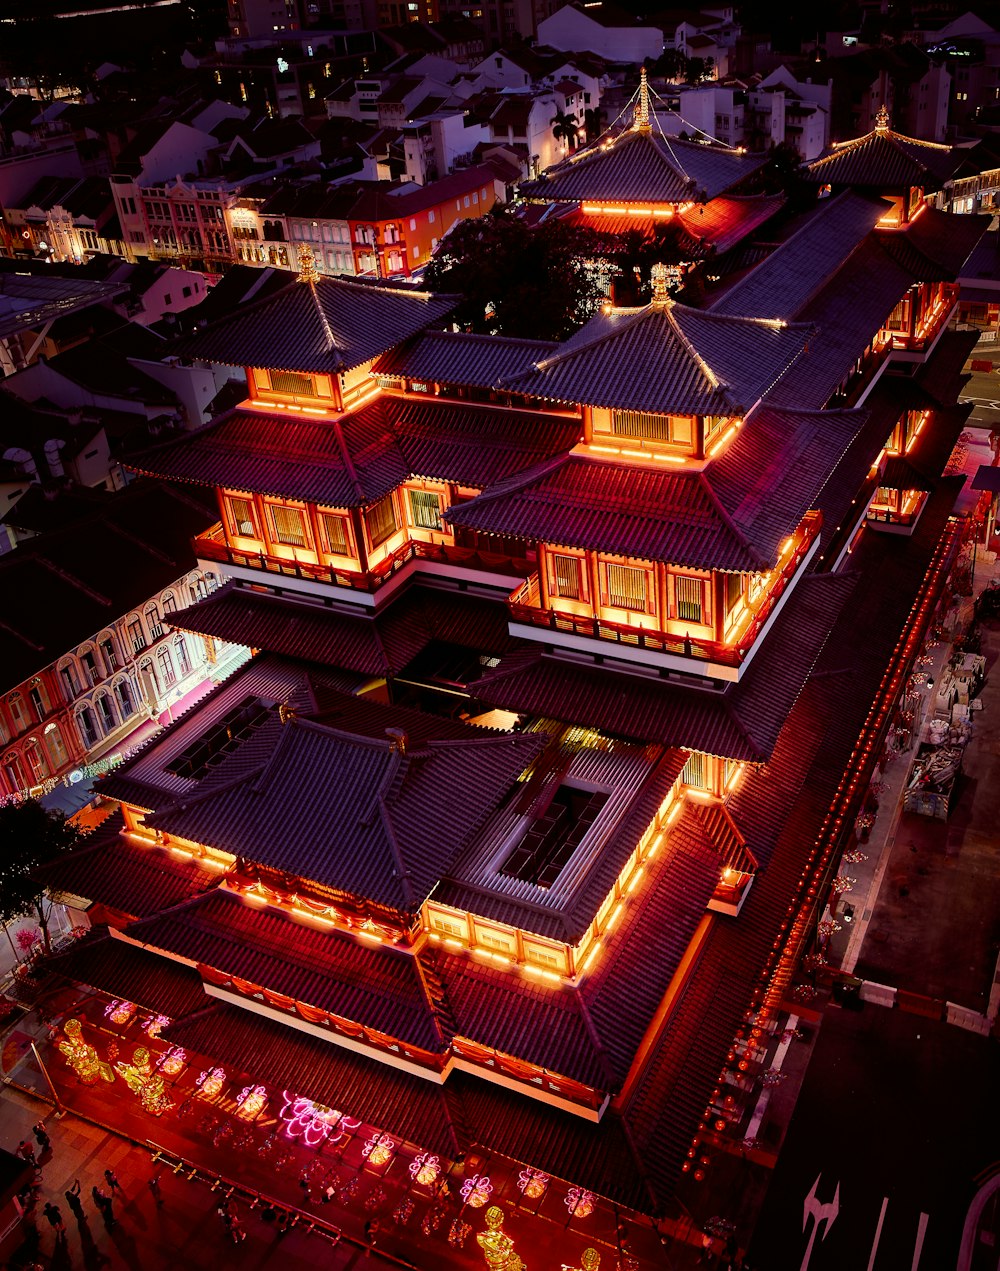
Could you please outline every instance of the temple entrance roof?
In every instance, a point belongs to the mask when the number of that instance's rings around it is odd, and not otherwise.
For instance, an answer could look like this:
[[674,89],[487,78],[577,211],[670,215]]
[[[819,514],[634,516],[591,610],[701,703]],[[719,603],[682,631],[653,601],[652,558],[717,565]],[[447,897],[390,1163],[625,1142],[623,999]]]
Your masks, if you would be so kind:
[[966,155],[952,147],[909,137],[891,130],[888,113],[883,106],[873,130],[861,137],[834,144],[829,152],[805,166],[804,179],[819,184],[872,187],[882,193],[903,192],[914,186],[926,189],[936,189],[955,172]]

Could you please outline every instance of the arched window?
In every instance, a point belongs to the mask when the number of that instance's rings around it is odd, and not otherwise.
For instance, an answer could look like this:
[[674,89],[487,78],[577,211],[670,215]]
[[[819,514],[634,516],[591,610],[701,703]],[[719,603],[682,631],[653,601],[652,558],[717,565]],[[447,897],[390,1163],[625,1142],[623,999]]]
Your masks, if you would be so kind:
[[144,613],[151,638],[154,640],[159,638],[163,635],[163,630],[161,618],[159,610],[155,602],[152,602],[144,608]]
[[177,608],[176,600],[173,592],[169,591],[162,596],[162,611],[164,615],[176,612]]
[[31,774],[32,784],[37,784],[47,778],[49,771],[41,745],[36,738],[30,738],[24,745],[24,754]]
[[114,687],[115,694],[118,705],[120,717],[123,721],[129,718],[134,714],[136,709],[131,685],[128,680],[120,680]]
[[186,641],[183,636],[178,636],[174,642],[174,648],[180,675],[182,678],[190,674],[192,670],[192,664]]
[[71,703],[79,694],[81,690],[81,684],[76,665],[73,661],[68,660],[59,667],[59,674],[66,700]]
[[10,738],[10,732],[5,718],[2,711],[0,711],[0,745],[7,742]]
[[176,681],[176,673],[169,648],[165,644],[157,651],[157,658],[159,665],[159,675],[161,683],[167,688],[171,687]]
[[78,711],[75,716],[80,735],[84,745],[88,749],[96,745],[100,739],[100,735],[93,709],[88,704]]
[[47,689],[41,677],[34,677],[29,687],[29,697],[39,720],[44,719],[49,713],[51,706]]
[[24,698],[18,691],[9,695],[7,702],[9,711],[17,733],[21,732],[30,725],[31,721]]
[[44,738],[51,762],[53,768],[57,770],[69,761],[69,756],[60,730],[57,724],[52,723],[45,729]]
[[16,792],[24,789],[27,784],[24,771],[20,757],[17,753],[13,751],[4,756],[2,763],[5,778],[11,792]]
[[105,734],[114,730],[118,722],[110,696],[104,691],[95,696],[94,700],[101,726]]
[[116,645],[112,632],[105,632],[98,638],[98,644],[107,674],[114,672],[120,664]]
[[87,687],[95,687],[103,677],[97,662],[96,652],[93,647],[88,645],[77,651]]
[[150,705],[155,705],[159,694],[159,687],[152,661],[148,656],[140,665],[140,681],[144,693]]

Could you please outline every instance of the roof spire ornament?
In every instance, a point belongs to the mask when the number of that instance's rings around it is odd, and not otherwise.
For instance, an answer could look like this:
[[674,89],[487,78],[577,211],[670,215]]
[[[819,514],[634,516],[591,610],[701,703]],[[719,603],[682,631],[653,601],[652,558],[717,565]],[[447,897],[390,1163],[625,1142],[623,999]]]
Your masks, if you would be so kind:
[[884,102],[876,113],[875,122],[875,130],[879,133],[888,133],[890,126],[890,117],[889,112]]
[[669,300],[668,289],[668,282],[669,272],[667,266],[660,262],[652,264],[650,273],[651,291],[651,299],[653,304],[664,304]]
[[635,109],[633,127],[637,130],[650,130],[649,88],[648,88],[646,68],[644,64],[641,69],[640,84],[638,92],[638,98]]
[[300,270],[297,281],[307,283],[316,283],[320,276],[317,268],[314,254],[312,248],[307,244],[303,244],[298,251]]

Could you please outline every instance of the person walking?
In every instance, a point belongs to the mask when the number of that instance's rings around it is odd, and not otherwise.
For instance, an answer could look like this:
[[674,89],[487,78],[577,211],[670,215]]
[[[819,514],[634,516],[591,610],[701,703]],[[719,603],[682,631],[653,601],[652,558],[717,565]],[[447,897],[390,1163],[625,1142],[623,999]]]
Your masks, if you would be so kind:
[[112,1195],[119,1193],[123,1194],[123,1190],[119,1181],[116,1175],[112,1169],[108,1168],[104,1170],[104,1177]]
[[83,1205],[80,1199],[80,1182],[78,1178],[74,1183],[73,1187],[66,1190],[64,1194],[66,1201],[74,1215],[79,1220],[83,1215]]
[[43,1212],[48,1222],[56,1232],[59,1240],[65,1239],[65,1225],[62,1218],[61,1210],[51,1202],[47,1202],[44,1207]]
[[108,1228],[115,1226],[117,1221],[114,1215],[112,1196],[96,1185],[92,1189],[92,1196],[95,1204],[101,1213],[105,1223]]
[[39,1147],[39,1151],[43,1153],[50,1150],[51,1146],[51,1141],[43,1121],[40,1121],[33,1126],[33,1133]]
[[34,1150],[29,1140],[22,1140],[19,1144],[16,1150],[16,1154],[34,1167],[37,1166],[37,1162]]
[[151,1193],[153,1195],[156,1206],[159,1207],[164,1205],[160,1183],[160,1174],[156,1172],[148,1181],[148,1186]]

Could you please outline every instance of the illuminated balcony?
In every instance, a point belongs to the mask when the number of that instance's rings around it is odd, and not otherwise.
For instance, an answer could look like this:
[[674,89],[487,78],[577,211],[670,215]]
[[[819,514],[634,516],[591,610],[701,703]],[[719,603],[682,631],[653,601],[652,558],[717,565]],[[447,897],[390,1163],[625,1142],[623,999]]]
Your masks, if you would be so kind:
[[[732,635],[725,641],[690,633],[667,632],[657,628],[648,616],[637,616],[634,624],[612,621],[600,615],[569,612],[554,598],[544,605],[538,573],[534,573],[508,597],[512,634],[603,656],[615,656],[660,668],[675,669],[696,675],[731,681],[738,680],[756,645],[775,614],[789,586],[818,545],[822,516],[812,511],[804,518],[800,531],[767,582],[767,588]],[[552,633],[548,639],[541,632]]]
[[345,599],[354,599],[363,604],[374,604],[374,594],[416,572],[436,574],[483,582],[499,587],[509,586],[511,578],[523,578],[535,564],[525,559],[447,544],[406,542],[368,570],[354,570],[274,556],[266,553],[236,549],[227,543],[221,525],[217,525],[192,541],[198,559],[226,565],[230,573],[252,583],[261,573],[299,580],[309,585],[302,590],[315,590],[314,583],[343,589]]

